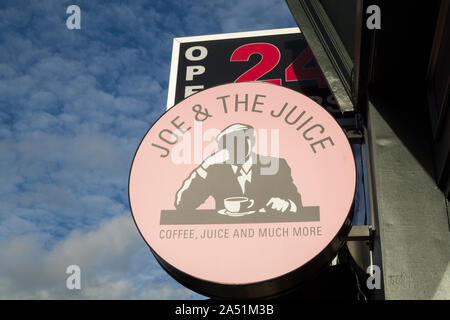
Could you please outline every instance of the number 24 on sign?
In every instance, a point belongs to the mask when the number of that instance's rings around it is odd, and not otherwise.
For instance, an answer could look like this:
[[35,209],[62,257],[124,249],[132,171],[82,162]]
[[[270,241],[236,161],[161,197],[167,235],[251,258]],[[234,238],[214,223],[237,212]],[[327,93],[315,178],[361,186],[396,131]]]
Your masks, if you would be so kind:
[[[230,61],[234,62],[239,61],[248,61],[253,54],[258,54],[262,57],[259,63],[238,77],[234,82],[251,81],[257,81],[263,76],[277,66],[280,60],[280,52],[275,45],[268,43],[250,43],[239,47],[235,50],[231,56]],[[308,80],[317,80],[320,88],[326,87],[326,83],[320,70],[317,66],[313,67],[305,67],[313,58],[312,52],[308,46],[299,55],[285,70],[285,82]],[[282,79],[268,79],[266,80],[259,80],[280,85],[282,84]]]

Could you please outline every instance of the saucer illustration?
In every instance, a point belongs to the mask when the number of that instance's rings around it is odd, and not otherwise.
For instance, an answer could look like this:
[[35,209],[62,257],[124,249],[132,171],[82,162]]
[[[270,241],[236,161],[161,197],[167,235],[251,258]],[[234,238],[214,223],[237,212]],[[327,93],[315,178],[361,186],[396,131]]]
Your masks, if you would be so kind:
[[219,214],[231,216],[236,217],[243,216],[255,213],[256,211],[254,210],[242,212],[231,212],[226,209],[222,209],[218,211]]

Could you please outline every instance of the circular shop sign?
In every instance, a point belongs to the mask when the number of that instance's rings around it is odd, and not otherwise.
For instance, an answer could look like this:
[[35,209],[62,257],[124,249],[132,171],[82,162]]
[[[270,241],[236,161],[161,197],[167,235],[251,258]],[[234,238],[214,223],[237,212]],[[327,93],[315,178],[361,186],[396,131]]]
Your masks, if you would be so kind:
[[148,131],[135,154],[129,178],[129,200],[134,219],[141,234],[164,269],[182,284],[202,294],[213,297],[232,298],[259,298],[277,295],[296,286],[307,277],[329,263],[343,243],[342,237],[349,231],[349,219],[355,188],[355,164],[351,148],[345,134],[336,121],[317,103],[298,92],[268,83],[249,82],[217,86],[195,94],[168,110]]

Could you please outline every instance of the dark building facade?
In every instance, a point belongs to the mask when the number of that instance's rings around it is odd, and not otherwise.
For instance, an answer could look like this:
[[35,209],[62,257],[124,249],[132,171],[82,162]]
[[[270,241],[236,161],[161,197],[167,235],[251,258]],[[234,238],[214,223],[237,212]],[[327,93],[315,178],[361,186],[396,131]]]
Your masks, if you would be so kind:
[[[354,114],[356,120],[355,137],[365,141],[369,176],[371,211],[371,224],[353,229],[349,236],[349,244],[341,255],[342,260],[349,256],[362,276],[355,278],[343,268],[333,270],[332,282],[326,280],[327,274],[322,274],[323,282],[339,286],[350,296],[360,294],[372,299],[448,299],[450,295],[450,233],[448,200],[450,193],[450,116],[449,105],[450,43],[450,0],[416,2],[349,0],[287,0],[287,4],[306,39],[343,113]],[[363,274],[368,264],[378,265],[382,271],[382,289],[368,291]],[[331,286],[327,286],[329,294],[336,296]],[[299,292],[298,297],[307,294]]]

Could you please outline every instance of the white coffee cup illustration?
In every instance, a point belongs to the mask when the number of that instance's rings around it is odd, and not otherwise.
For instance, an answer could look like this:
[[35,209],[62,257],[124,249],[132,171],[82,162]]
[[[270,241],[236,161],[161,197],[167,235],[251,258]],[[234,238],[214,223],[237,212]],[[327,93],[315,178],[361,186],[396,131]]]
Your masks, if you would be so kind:
[[252,207],[254,203],[254,200],[246,197],[231,197],[224,199],[224,203],[225,209],[229,212],[233,213],[237,213],[248,209]]

